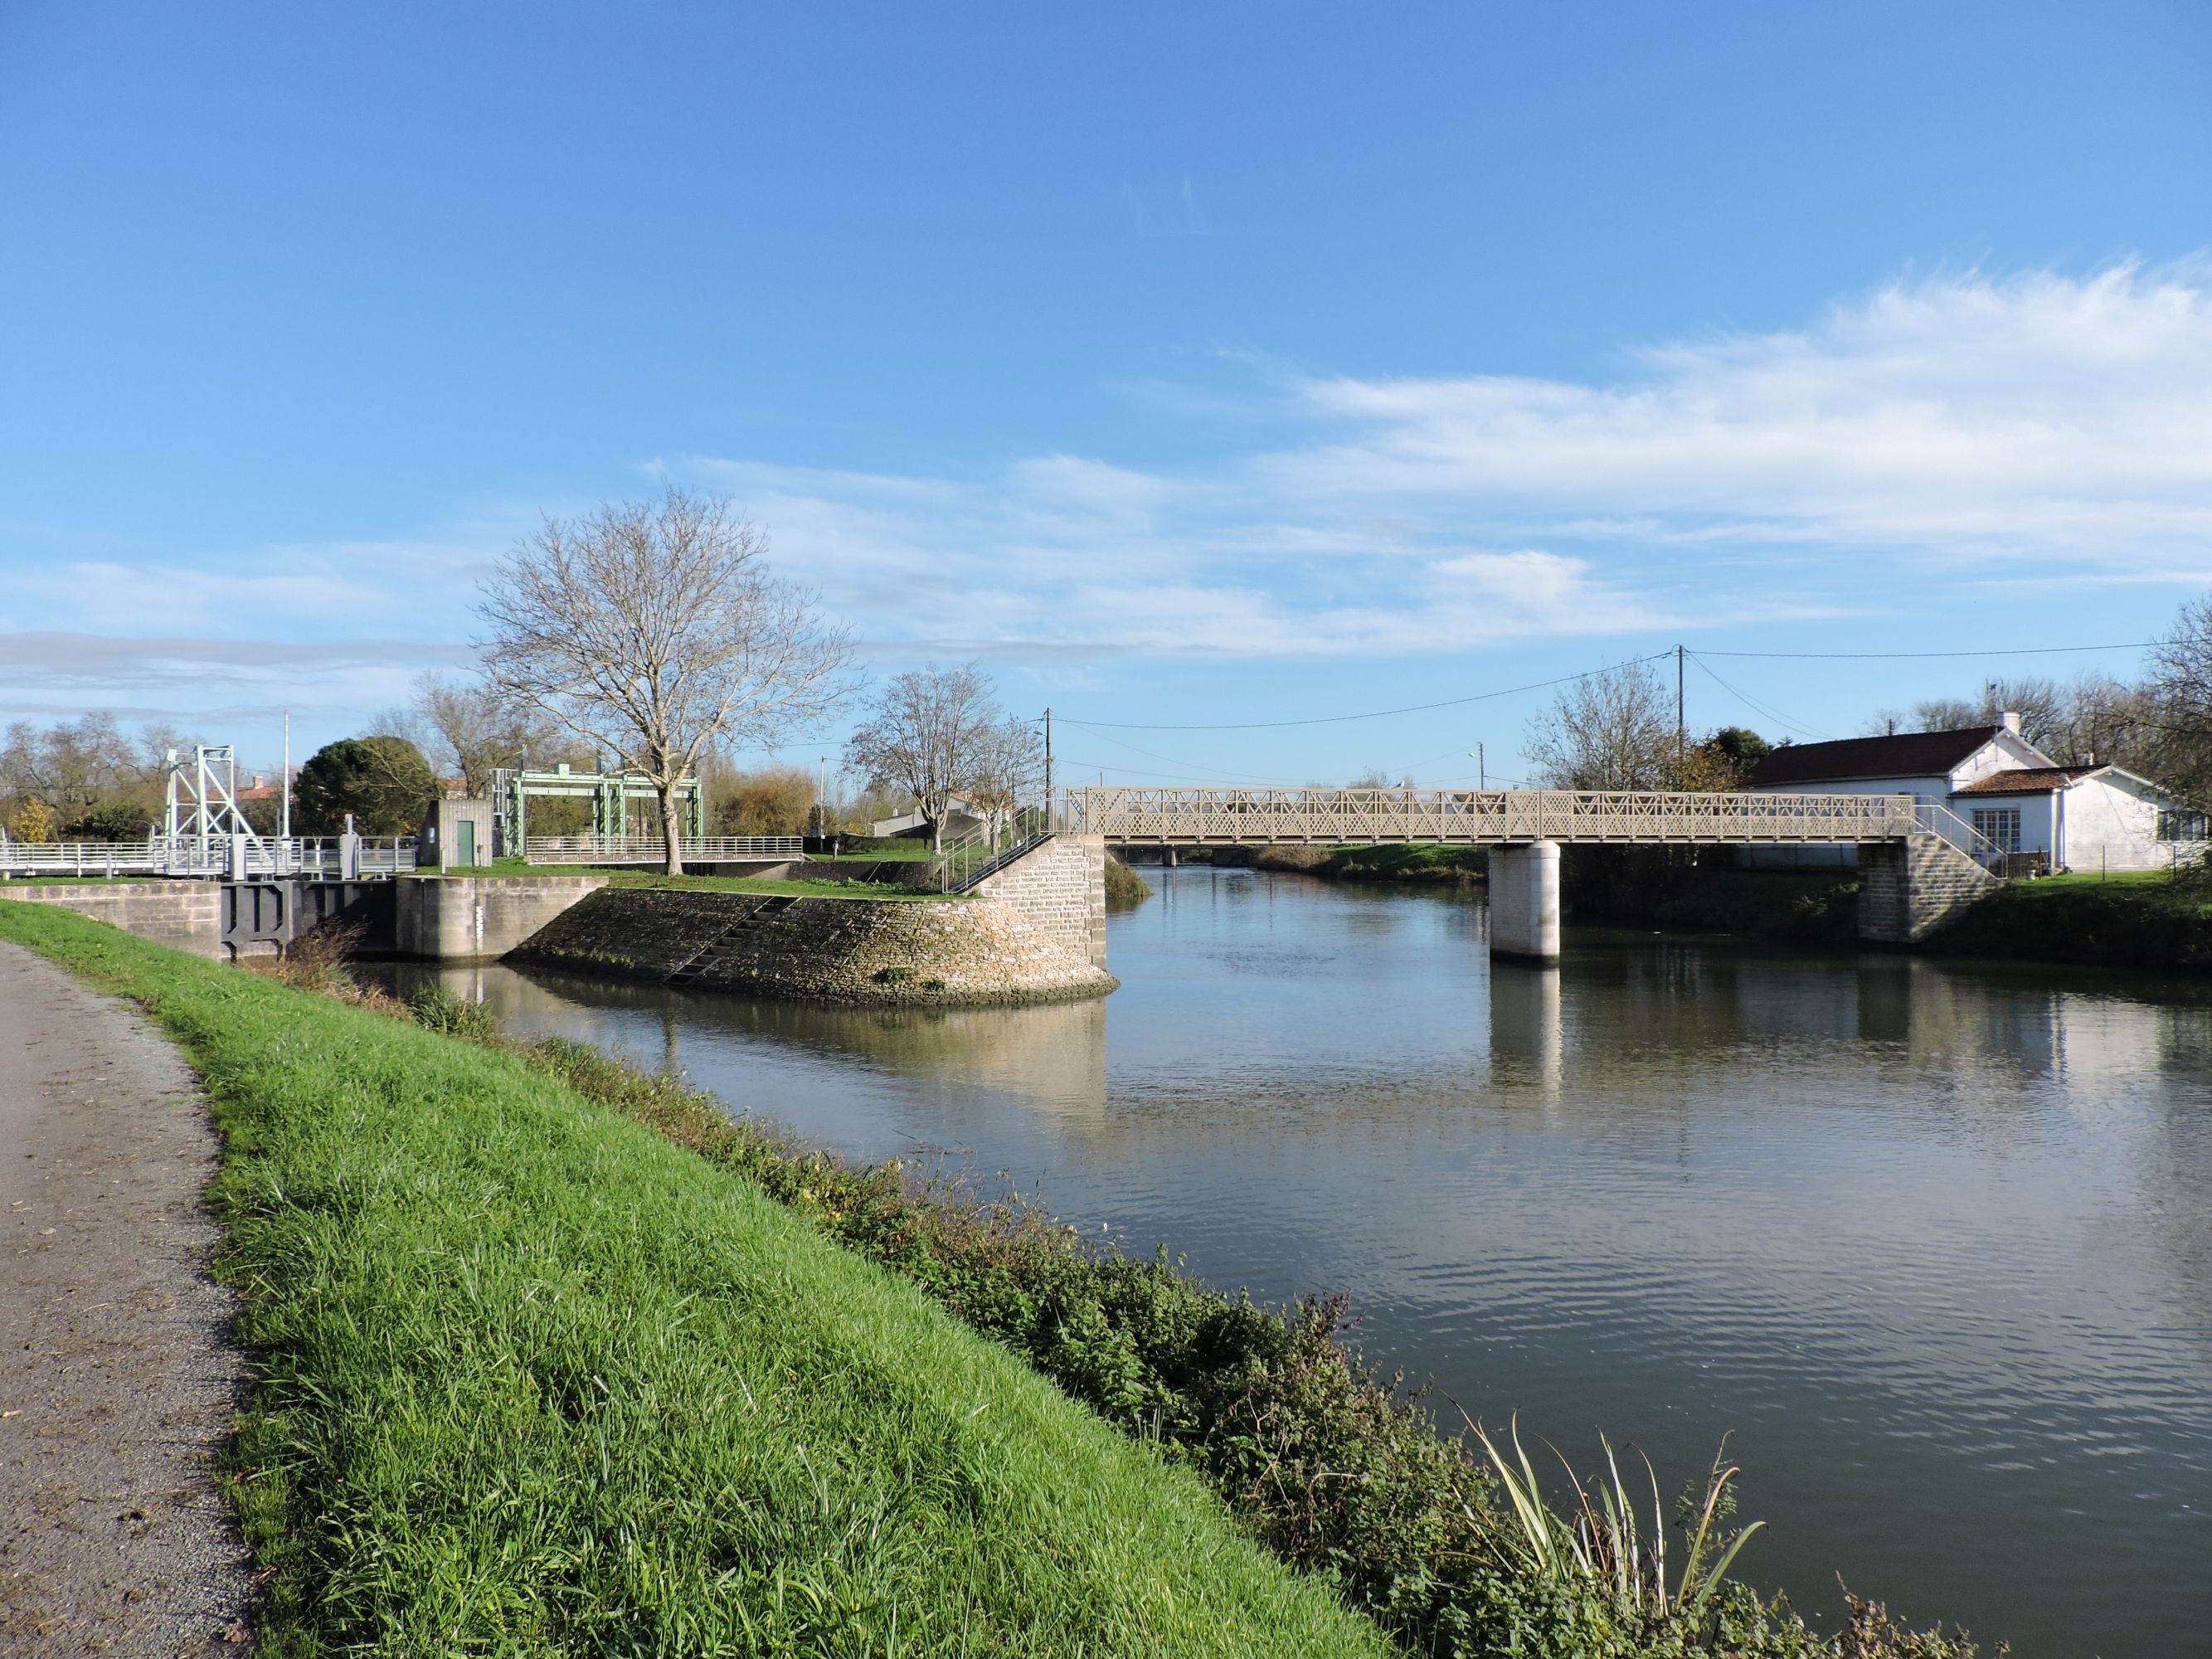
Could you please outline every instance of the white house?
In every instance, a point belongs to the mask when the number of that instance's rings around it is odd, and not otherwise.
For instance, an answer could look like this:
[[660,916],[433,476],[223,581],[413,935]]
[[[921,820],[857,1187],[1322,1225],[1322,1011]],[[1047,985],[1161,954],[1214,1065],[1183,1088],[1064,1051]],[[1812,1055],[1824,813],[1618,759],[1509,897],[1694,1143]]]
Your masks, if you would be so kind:
[[[1785,793],[1903,793],[1946,806],[2008,853],[2035,854],[2051,869],[2130,871],[2163,868],[2203,855],[2206,816],[2145,779],[2106,763],[2059,764],[2021,736],[2018,714],[2008,712],[1996,726],[1785,745],[1772,751],[1753,769],[1749,786],[1757,791]],[[1856,849],[1842,848],[1831,856],[1835,863],[1855,863]]]

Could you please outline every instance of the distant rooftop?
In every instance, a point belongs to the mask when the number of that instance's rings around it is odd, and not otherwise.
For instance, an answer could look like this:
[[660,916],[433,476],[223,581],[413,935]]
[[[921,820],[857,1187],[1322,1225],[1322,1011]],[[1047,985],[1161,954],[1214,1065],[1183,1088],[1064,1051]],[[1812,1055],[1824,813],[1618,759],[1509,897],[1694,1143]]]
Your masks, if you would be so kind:
[[1803,744],[1790,744],[1773,750],[1755,766],[1748,780],[1753,787],[1821,781],[1931,775],[1948,772],[2007,728],[1998,724],[1949,731],[1895,734]]

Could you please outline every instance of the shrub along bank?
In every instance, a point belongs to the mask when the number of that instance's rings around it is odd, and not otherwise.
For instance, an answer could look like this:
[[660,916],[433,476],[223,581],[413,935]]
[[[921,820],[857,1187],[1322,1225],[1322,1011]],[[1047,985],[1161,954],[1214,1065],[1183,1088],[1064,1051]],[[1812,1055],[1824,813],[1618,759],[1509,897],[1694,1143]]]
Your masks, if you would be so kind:
[[204,1075],[228,1151],[211,1197],[226,1236],[219,1272],[246,1297],[238,1339],[257,1352],[262,1379],[237,1441],[232,1487],[269,1581],[264,1652],[319,1653],[1380,1655],[1375,1629],[1243,1538],[1199,1481],[1074,1405],[1014,1355],[948,1319],[921,1291],[832,1243],[804,1212],[568,1088],[545,1065],[175,954],[65,912],[6,906],[0,931],[145,1004]]

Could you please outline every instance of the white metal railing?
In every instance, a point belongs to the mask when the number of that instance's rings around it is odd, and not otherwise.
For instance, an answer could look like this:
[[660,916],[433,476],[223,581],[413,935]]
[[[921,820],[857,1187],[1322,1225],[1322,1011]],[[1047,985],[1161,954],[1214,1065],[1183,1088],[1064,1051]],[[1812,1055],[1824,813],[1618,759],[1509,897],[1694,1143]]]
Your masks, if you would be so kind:
[[1063,817],[1071,831],[1138,844],[1309,842],[1324,844],[1427,842],[1496,843],[1540,840],[1589,843],[1856,843],[1934,834],[1978,859],[1994,848],[1947,809],[1899,794],[1366,789],[1170,788],[1099,786],[1069,789]]
[[947,893],[965,891],[1047,839],[1052,835],[1048,812],[1039,807],[1018,808],[985,829],[975,830],[945,842],[937,856],[936,871],[939,889]]
[[2013,867],[2007,850],[1944,805],[1923,800],[1916,802],[1916,812],[1922,833],[1936,836],[1992,873],[2002,877],[2009,873]]
[[357,837],[357,856],[349,869],[343,838],[152,837],[136,842],[28,843],[0,835],[0,877],[75,875],[89,878],[130,875],[247,878],[306,878],[333,879],[404,872],[416,868],[415,837]]
[[[527,837],[525,852],[526,860],[532,864],[665,862],[666,848],[662,839],[586,833],[575,835]],[[679,844],[681,854],[687,860],[710,861],[769,858],[788,859],[804,856],[804,837],[794,836],[707,836],[683,839]]]

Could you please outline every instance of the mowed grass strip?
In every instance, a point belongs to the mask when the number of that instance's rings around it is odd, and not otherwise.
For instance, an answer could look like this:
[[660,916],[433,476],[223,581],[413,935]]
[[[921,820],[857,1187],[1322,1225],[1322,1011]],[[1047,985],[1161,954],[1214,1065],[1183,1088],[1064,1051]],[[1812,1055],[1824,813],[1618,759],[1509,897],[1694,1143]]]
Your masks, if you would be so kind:
[[263,1379],[237,1443],[235,1486],[251,1540],[272,1574],[266,1653],[1331,1655],[1387,1652],[1375,1627],[1242,1538],[1210,1495],[888,1273],[841,1249],[741,1176],[717,1169],[504,1055],[168,951],[47,907],[0,905],[0,932],[147,1006],[204,1075],[228,1149],[213,1199],[228,1237],[221,1270],[246,1297],[239,1339],[257,1351]]

